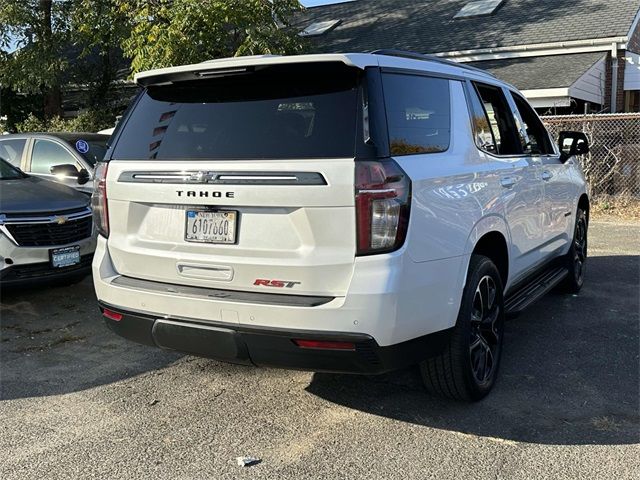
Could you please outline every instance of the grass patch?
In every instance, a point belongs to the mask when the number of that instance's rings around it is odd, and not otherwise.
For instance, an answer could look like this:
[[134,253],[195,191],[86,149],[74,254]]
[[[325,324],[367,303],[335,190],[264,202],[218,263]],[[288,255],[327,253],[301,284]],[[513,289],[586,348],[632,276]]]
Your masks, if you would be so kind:
[[600,195],[591,199],[591,214],[592,218],[605,217],[616,217],[625,220],[640,220],[640,198],[628,196],[620,196]]

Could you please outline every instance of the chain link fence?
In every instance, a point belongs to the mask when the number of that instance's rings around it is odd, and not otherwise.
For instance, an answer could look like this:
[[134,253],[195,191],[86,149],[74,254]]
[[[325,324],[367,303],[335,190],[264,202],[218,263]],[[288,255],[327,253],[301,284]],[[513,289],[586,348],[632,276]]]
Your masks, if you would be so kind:
[[588,137],[590,145],[590,153],[584,156],[580,160],[594,200],[606,198],[624,198],[640,203],[640,113],[628,114],[606,114],[590,115],[550,116],[542,117],[543,121],[556,141],[560,132],[568,130],[584,132]]

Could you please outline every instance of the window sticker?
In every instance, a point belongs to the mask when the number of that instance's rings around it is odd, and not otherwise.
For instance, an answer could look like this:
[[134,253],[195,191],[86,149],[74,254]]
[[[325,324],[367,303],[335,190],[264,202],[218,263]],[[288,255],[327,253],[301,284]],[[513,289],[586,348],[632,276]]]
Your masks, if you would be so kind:
[[85,140],[79,139],[75,144],[76,150],[82,154],[86,154],[89,150],[89,145]]

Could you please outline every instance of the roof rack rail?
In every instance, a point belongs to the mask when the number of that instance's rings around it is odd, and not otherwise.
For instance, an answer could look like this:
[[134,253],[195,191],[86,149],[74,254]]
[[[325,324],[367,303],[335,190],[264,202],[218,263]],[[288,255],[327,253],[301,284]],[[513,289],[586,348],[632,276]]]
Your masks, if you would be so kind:
[[424,61],[430,61],[446,65],[454,66],[468,70],[482,73],[495,78],[493,74],[485,70],[462,63],[457,62],[433,55],[423,54],[407,51],[391,49],[381,49],[368,52],[375,55],[380,55],[391,56]]

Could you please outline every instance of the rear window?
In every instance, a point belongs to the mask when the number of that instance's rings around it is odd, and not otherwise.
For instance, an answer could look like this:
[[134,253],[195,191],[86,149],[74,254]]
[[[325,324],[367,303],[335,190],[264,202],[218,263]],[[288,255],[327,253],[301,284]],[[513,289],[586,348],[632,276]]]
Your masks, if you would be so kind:
[[355,157],[356,125],[357,121],[359,72],[342,64],[278,66],[214,79],[184,81],[162,86],[150,86],[143,94],[128,118],[114,147],[112,159],[150,159],[165,160],[188,159],[279,159]]

